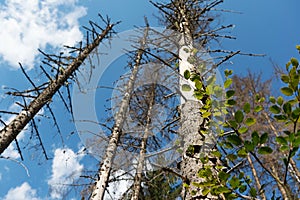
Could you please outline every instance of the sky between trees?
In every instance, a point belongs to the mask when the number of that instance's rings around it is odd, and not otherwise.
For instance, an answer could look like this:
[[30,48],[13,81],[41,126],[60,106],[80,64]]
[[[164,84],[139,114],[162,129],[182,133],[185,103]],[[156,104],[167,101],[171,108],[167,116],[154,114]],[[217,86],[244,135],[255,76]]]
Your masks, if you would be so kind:
[[[42,1],[8,1],[1,1],[0,8],[0,24],[4,27],[0,31],[0,70],[1,100],[0,109],[16,112],[21,108],[14,104],[14,99],[4,95],[8,87],[17,88],[21,90],[30,87],[20,70],[18,62],[21,62],[31,75],[37,77],[36,70],[40,63],[38,48],[48,52],[57,52],[64,45],[72,46],[83,39],[85,33],[81,27],[88,24],[88,20],[97,20],[97,13],[106,14],[115,21],[123,21],[116,29],[119,32],[130,30],[136,26],[140,26],[144,24],[143,15],[147,16],[151,26],[160,26],[155,16],[156,10],[146,1],[134,1],[126,2],[126,6],[118,0],[108,2],[104,1],[89,0],[84,2],[79,2],[75,0],[61,1],[46,0]],[[247,68],[256,71],[262,71],[264,79],[273,77],[272,64],[269,59],[283,67],[290,57],[295,56],[294,46],[299,43],[300,28],[297,23],[297,8],[300,4],[297,0],[292,0],[288,2],[278,0],[274,1],[238,1],[228,0],[219,8],[242,12],[242,14],[224,12],[220,18],[220,23],[231,23],[237,25],[232,29],[232,33],[238,40],[226,41],[221,45],[226,49],[236,49],[251,53],[263,53],[268,55],[264,58],[252,58],[240,56],[233,59],[231,64],[226,64],[226,68],[233,68],[236,73],[245,73]],[[65,145],[61,142],[59,136],[51,133],[55,132],[51,121],[43,119],[43,111],[41,111],[38,124],[43,132],[45,144],[49,147],[49,152],[50,161],[45,161],[43,156],[23,133],[17,137],[22,145],[28,144],[32,146],[28,152],[24,152],[24,164],[28,169],[29,177],[26,170],[17,162],[1,159],[0,174],[0,198],[7,199],[44,199],[48,197],[55,199],[62,199],[55,183],[62,182],[68,182],[72,180],[71,175],[80,175],[85,170],[89,170],[88,166],[96,165],[97,161],[92,157],[84,156],[83,151],[84,147],[78,137],[73,134],[73,126],[66,117],[68,113],[58,104],[54,104],[54,108],[58,115],[58,119],[64,126],[64,131],[67,135]],[[16,150],[15,145],[11,145],[3,155],[20,161],[20,156]],[[7,116],[4,121],[9,121],[11,117]]]

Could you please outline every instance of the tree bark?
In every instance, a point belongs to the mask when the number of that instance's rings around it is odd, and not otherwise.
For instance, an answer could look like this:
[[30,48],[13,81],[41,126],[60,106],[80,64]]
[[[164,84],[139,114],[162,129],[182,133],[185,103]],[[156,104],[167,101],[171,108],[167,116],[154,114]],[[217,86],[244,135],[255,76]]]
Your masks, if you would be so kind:
[[64,84],[70,77],[81,65],[88,56],[100,43],[104,39],[105,39],[112,29],[115,24],[108,24],[104,30],[97,37],[94,41],[86,46],[83,50],[64,71],[64,72],[59,75],[56,79],[51,81],[49,85],[25,108],[6,126],[0,131],[0,154],[2,154],[5,150],[24,128],[34,117],[40,110],[45,104],[50,103],[52,98],[55,94]]
[[[189,188],[183,186],[182,198],[188,200],[196,198],[205,199],[220,199],[210,194],[203,196],[201,189],[191,184],[194,182],[199,182],[203,181],[197,175],[200,169],[202,169],[203,165],[200,160],[201,155],[207,156],[212,149],[214,145],[212,133],[207,133],[204,138],[199,132],[200,126],[207,128],[207,122],[204,122],[200,109],[204,104],[193,96],[195,85],[192,81],[186,81],[181,78],[180,82],[180,86],[182,89],[183,84],[187,84],[191,86],[191,91],[181,91],[183,98],[181,98],[181,123],[180,134],[183,139],[183,151],[182,162],[180,168],[184,178],[183,183],[189,185]],[[191,22],[188,17],[189,11],[184,3],[179,3],[177,8],[183,20],[179,24],[181,36],[179,44],[180,47],[178,57],[179,55],[179,69],[181,77],[184,77],[184,72],[187,70],[191,72],[197,72],[197,67],[192,65],[188,60],[193,54],[194,47],[193,42],[192,30],[189,30],[192,26]],[[191,155],[189,149],[193,149]],[[213,172],[215,168],[211,168]],[[208,164],[214,164],[209,162]],[[191,194],[193,190],[194,194]]]
[[150,100],[149,105],[147,112],[146,122],[145,131],[142,139],[140,152],[139,156],[138,163],[135,176],[133,190],[133,194],[131,200],[138,200],[141,187],[142,175],[143,169],[145,165],[145,159],[147,143],[148,138],[150,134],[151,124],[151,117],[153,108],[155,101],[155,89],[156,85],[157,84],[153,83],[151,89],[149,97]]
[[148,35],[148,26],[145,30],[143,38],[141,44],[140,48],[137,53],[135,60],[135,64],[126,87],[124,96],[120,104],[120,107],[115,117],[115,122],[113,128],[103,161],[98,173],[98,179],[95,184],[91,197],[91,200],[102,200],[104,197],[105,191],[108,185],[109,178],[112,167],[113,162],[119,141],[122,131],[123,126],[127,112],[130,100],[134,87],[134,85],[139,69],[143,53],[146,46],[146,39]]
[[[252,173],[254,177],[257,187],[258,191],[261,189],[261,186],[258,175],[257,176],[257,172],[254,166],[251,158],[249,154],[247,155],[247,159],[251,168]],[[260,195],[262,199],[262,200],[266,200],[266,198],[265,193],[261,193]]]

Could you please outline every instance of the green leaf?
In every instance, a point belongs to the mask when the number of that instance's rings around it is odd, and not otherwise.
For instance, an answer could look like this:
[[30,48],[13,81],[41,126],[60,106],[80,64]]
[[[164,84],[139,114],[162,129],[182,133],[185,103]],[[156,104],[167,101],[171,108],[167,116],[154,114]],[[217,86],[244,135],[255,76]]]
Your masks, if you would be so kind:
[[206,196],[210,191],[210,189],[208,188],[204,188],[202,191],[202,195]]
[[278,105],[282,105],[284,100],[283,99],[282,95],[281,97],[280,95],[277,99],[277,101]]
[[202,82],[199,80],[198,79],[194,80],[194,81],[196,89],[201,90],[203,86]]
[[271,96],[269,99],[271,103],[275,104],[276,100],[274,96]]
[[261,106],[256,106],[254,110],[255,112],[259,112],[264,108]]
[[238,129],[238,132],[241,134],[243,134],[247,132],[248,130],[248,128],[246,127],[242,127]]
[[300,113],[300,108],[296,108],[296,109],[292,111],[292,115],[293,119],[297,119],[299,117]]
[[286,121],[287,120],[287,116],[283,115],[275,115],[274,117],[277,121],[282,122]]
[[245,175],[244,172],[241,171],[239,174],[238,178],[241,179],[243,179],[244,175]]
[[293,147],[296,147],[300,145],[300,137],[299,137],[296,139],[295,140],[293,143]]
[[253,197],[256,197],[257,196],[257,192],[255,188],[251,187],[250,191],[250,195]]
[[286,102],[283,106],[283,109],[286,114],[290,114],[292,110],[292,108],[291,104],[287,102],[287,104]]
[[289,67],[291,64],[290,60],[286,65],[286,70],[289,70]]
[[296,45],[296,49],[300,51],[300,45]]
[[289,150],[289,147],[287,145],[283,145],[280,147],[280,151],[285,151]]
[[298,151],[299,147],[293,147],[292,151],[291,152],[291,157],[295,156],[296,152]]
[[265,147],[261,147],[258,149],[258,153],[263,155],[267,154],[271,154],[273,151],[270,147],[264,146]]
[[245,123],[247,126],[251,126],[255,124],[256,123],[256,119],[254,118],[247,118],[245,122]]
[[247,187],[246,185],[241,185],[239,189],[239,192],[242,193],[246,191]]
[[240,181],[237,177],[233,176],[231,180],[229,182],[230,186],[234,189],[236,189],[240,186],[241,182]]
[[260,140],[260,138],[257,132],[255,130],[252,134],[252,141],[255,146],[257,146]]
[[243,109],[245,113],[249,113],[251,108],[249,103],[247,103],[249,102],[245,103]]
[[231,70],[226,69],[224,72],[225,76],[227,77],[231,75],[232,75],[233,71]]
[[231,190],[224,186],[220,186],[222,187],[218,187],[216,190],[216,194],[230,193],[231,191]]
[[185,92],[191,91],[191,87],[187,84],[183,84],[182,87],[182,91],[186,91]]
[[190,80],[193,81],[197,80],[201,81],[201,79],[199,75],[197,74],[191,74]]
[[223,156],[222,155],[219,151],[212,151],[212,155],[213,155],[219,158]]
[[241,123],[243,121],[244,117],[243,112],[239,110],[235,113],[235,115],[234,116],[237,123]]
[[246,140],[244,145],[247,152],[249,152],[254,151],[255,147],[255,146],[252,142],[248,141],[247,142]]
[[223,171],[220,171],[218,175],[218,177],[222,180],[226,182],[230,176],[231,175]]
[[268,138],[268,132],[267,134],[266,132],[262,134],[260,138],[260,144],[263,144],[267,142]]
[[281,108],[280,107],[276,105],[272,105],[269,109],[271,113],[272,112],[274,114],[279,114],[281,112]]
[[230,126],[231,127],[236,129],[238,125],[236,122],[237,121],[231,120],[228,121],[228,122]]
[[282,74],[281,76],[281,80],[285,83],[289,83],[290,78],[289,77],[288,75]]
[[292,65],[297,67],[299,64],[298,60],[295,58],[291,58],[291,60],[290,60],[292,64]]
[[214,94],[215,94],[217,98],[223,97],[223,88],[222,87],[218,85],[214,85],[213,88]]
[[235,105],[236,103],[236,101],[232,99],[228,99],[230,100],[227,100],[227,104],[231,106]]
[[234,95],[235,93],[235,91],[233,90],[230,90],[226,91],[226,96],[228,99]]
[[246,148],[243,148],[239,150],[237,154],[238,154],[238,156],[243,158],[247,157],[248,154],[247,153],[245,149]]
[[295,134],[294,133],[290,133],[292,134],[289,134],[288,139],[290,142],[293,142],[295,138]]
[[207,117],[211,116],[211,112],[204,112],[206,113],[202,113],[202,117],[205,118],[209,118]]
[[237,158],[238,157],[234,154],[229,154],[225,157],[231,161],[235,161]]
[[189,70],[185,70],[184,73],[184,77],[185,79],[189,79],[191,75]]
[[286,95],[287,96],[292,96],[293,94],[293,90],[291,88],[287,87],[284,87],[280,89],[282,94]]
[[237,146],[241,145],[242,143],[242,141],[240,137],[236,135],[229,135],[227,138],[228,141],[233,144]]
[[229,87],[232,83],[232,79],[230,78],[228,78],[224,83],[224,87],[225,89]]

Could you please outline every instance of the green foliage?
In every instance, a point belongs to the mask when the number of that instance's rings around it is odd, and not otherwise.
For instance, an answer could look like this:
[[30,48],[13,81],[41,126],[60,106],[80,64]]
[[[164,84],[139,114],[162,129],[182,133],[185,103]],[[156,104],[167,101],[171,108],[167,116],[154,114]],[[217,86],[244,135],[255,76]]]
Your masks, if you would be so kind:
[[191,75],[189,71],[190,70],[186,70],[184,73],[184,77],[185,79],[189,79]]
[[147,200],[151,200],[170,199],[176,199],[179,195],[180,197],[181,187],[179,183],[178,185],[178,176],[177,178],[174,174],[166,173],[162,173],[161,170],[156,171],[148,172],[147,172],[146,176],[149,181],[145,181],[143,189],[140,194],[140,199]]
[[185,85],[182,85],[182,91],[191,91],[191,87],[187,84],[183,84]]
[[[223,92],[221,86],[215,86],[215,77],[210,77],[205,83],[200,77],[193,73],[185,72],[184,77],[195,82],[196,88],[194,92],[196,97],[200,100],[206,99],[203,106],[200,110],[203,117],[209,119],[215,115],[222,116],[222,112],[230,116],[217,125],[222,125],[219,137],[218,145],[222,151],[213,151],[210,156],[210,159],[206,156],[200,159],[204,167],[196,174],[203,180],[199,183],[192,183],[193,185],[202,189],[202,194],[222,195],[227,199],[236,199],[242,195],[255,198],[259,198],[260,193],[264,192],[265,184],[257,190],[253,185],[251,179],[243,173],[238,173],[234,169],[235,173],[228,173],[232,170],[225,170],[223,165],[214,166],[214,171],[209,160],[214,157],[223,160],[227,163],[235,163],[244,161],[251,156],[256,159],[269,156],[275,151],[279,151],[283,157],[282,161],[287,171],[291,159],[297,154],[300,144],[300,130],[298,126],[300,115],[300,91],[299,87],[300,77],[299,61],[295,58],[291,58],[286,65],[287,72],[281,75],[281,80],[284,85],[280,90],[282,96],[276,97],[270,96],[267,103],[264,96],[256,95],[254,104],[249,104],[253,102],[246,102],[238,108],[236,107],[239,100],[236,96],[236,92],[231,86],[234,80],[229,77],[233,74],[232,70],[224,70],[225,79],[223,87],[227,90]],[[269,112],[271,118],[287,127],[293,127],[293,130],[286,130],[283,134],[273,138],[269,130],[264,131],[256,130],[258,120],[257,116],[263,112]],[[221,103],[216,101],[211,97],[223,97]],[[212,105],[220,105],[219,110],[213,109]],[[234,110],[232,116],[229,115],[228,109]],[[223,133],[230,130],[228,135]],[[300,47],[298,44],[297,47],[300,53]],[[271,199],[276,199],[274,194]],[[264,173],[270,173],[267,169]],[[224,151],[227,152],[224,156]],[[265,169],[263,165],[262,169]]]

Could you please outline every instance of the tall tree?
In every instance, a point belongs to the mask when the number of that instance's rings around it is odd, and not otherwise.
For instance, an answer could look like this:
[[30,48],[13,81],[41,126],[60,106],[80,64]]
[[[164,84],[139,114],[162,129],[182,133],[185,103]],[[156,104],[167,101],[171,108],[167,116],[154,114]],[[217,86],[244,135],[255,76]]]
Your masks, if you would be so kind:
[[120,106],[115,118],[115,122],[113,128],[105,154],[105,158],[101,161],[102,163],[101,167],[99,170],[98,175],[98,179],[95,184],[92,195],[91,194],[91,199],[96,200],[103,200],[104,196],[108,183],[110,174],[112,167],[112,165],[122,131],[123,126],[126,116],[131,96],[133,92],[134,88],[134,84],[140,67],[143,54],[145,49],[147,45],[148,29],[146,28],[143,36],[140,41],[140,47],[137,51],[134,65],[128,82],[125,90],[125,94],[120,104]]
[[[215,139],[213,133],[209,130],[210,116],[205,114],[211,113],[209,110],[203,111],[203,107],[208,99],[207,94],[199,98],[195,98],[193,89],[198,90],[199,97],[204,89],[205,92],[207,85],[207,76],[203,75],[213,71],[220,63],[208,66],[212,68],[206,70],[203,66],[209,64],[204,52],[208,52],[207,43],[219,37],[227,37],[216,34],[217,30],[226,29],[225,25],[215,31],[211,26],[214,17],[208,12],[213,8],[224,1],[203,1],[193,0],[189,1],[179,0],[173,0],[169,3],[165,4],[157,3],[153,3],[162,13],[163,17],[162,21],[164,21],[167,27],[177,32],[177,57],[179,61],[179,72],[181,76],[180,81],[180,91],[182,96],[181,115],[181,126],[180,131],[183,141],[183,151],[182,160],[180,168],[182,174],[184,187],[182,197],[184,199],[200,198],[201,199],[219,199],[218,195],[205,194],[197,187],[191,184],[199,180],[198,173],[203,166],[200,161],[200,157],[204,155],[207,156],[210,151],[215,147]],[[237,52],[224,57],[223,62],[239,52]],[[193,74],[193,81],[189,80],[191,74]],[[211,166],[217,164],[210,161]],[[185,76],[187,80],[183,78]]]

